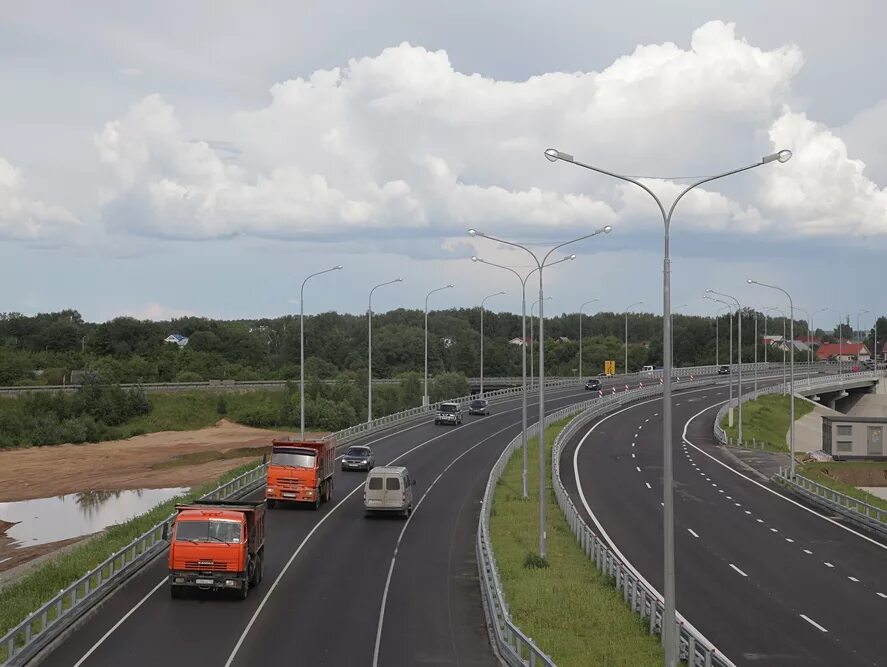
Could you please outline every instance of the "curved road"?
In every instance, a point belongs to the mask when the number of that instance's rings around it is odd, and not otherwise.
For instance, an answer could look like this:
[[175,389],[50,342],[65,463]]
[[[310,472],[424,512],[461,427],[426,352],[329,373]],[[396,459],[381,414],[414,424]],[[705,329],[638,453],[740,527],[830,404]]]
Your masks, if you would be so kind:
[[[242,602],[196,591],[182,600],[171,600],[167,590],[165,556],[150,563],[47,657],[49,665],[202,665],[414,665],[422,663],[473,665],[494,665],[478,585],[474,543],[480,502],[490,469],[503,448],[520,430],[520,398],[494,405],[491,417],[466,417],[462,427],[434,426],[432,421],[416,423],[361,441],[374,447],[378,463],[406,464],[416,482],[416,503],[411,519],[364,518],[361,492],[364,474],[336,472],[334,499],[319,510],[283,509],[268,511],[265,580]],[[547,391],[546,408],[553,411],[593,395],[578,388]],[[534,406],[528,411],[531,423],[536,417]]]
[[[721,386],[674,393],[676,594],[679,612],[737,665],[887,665],[887,545],[796,501],[774,484],[763,482],[736,464],[734,459],[713,441],[714,415],[727,398],[727,388]],[[658,590],[662,591],[662,495],[661,398],[636,403],[590,424],[564,448],[561,464],[563,480],[578,507],[585,508],[586,520],[631,562],[644,578]]]

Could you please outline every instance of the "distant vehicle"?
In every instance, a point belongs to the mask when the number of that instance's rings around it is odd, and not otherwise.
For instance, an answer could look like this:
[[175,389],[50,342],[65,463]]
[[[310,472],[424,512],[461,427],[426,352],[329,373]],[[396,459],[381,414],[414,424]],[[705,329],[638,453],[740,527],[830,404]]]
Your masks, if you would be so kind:
[[468,407],[468,411],[469,415],[491,415],[489,404],[486,399],[476,399],[471,401]]
[[246,599],[250,588],[261,582],[264,568],[265,501],[237,501],[205,500],[176,506],[177,514],[173,521],[171,534],[166,524],[163,529],[164,537],[170,541],[168,560],[170,591],[171,597],[179,598],[185,588],[193,587],[205,590],[236,590],[240,599]]
[[722,375],[728,375],[732,372],[729,365],[721,365],[718,369],[717,374]]
[[350,446],[342,458],[341,463],[341,470],[362,470],[369,471],[374,467],[375,463],[374,453],[370,447],[366,446]]
[[411,479],[406,467],[400,466],[381,466],[372,469],[368,474],[364,487],[364,499],[365,517],[377,512],[400,512],[407,518],[413,510],[413,487],[416,481]]
[[274,508],[278,502],[296,502],[311,503],[316,511],[322,502],[328,502],[332,496],[336,441],[335,436],[331,435],[319,439],[309,440],[299,440],[288,437],[273,440],[271,458],[267,473],[266,484],[266,495],[269,508]]
[[641,370],[641,373],[646,376],[652,376],[654,372],[654,367],[651,365],[644,365]]
[[442,402],[439,406],[435,419],[435,425],[444,424],[461,424],[463,420],[463,412],[458,402]]
[[585,390],[600,390],[602,386],[601,381],[596,378],[591,378],[586,381],[584,386]]

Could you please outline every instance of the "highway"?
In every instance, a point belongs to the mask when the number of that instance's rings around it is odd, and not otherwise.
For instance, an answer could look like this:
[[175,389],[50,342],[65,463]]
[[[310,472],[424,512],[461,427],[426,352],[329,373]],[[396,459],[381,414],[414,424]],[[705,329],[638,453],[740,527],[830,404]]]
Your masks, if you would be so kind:
[[[336,471],[334,499],[317,511],[285,508],[269,511],[264,581],[243,602],[197,591],[181,600],[171,600],[167,589],[165,556],[154,560],[109,600],[46,659],[50,665],[228,665],[292,664],[335,665],[495,664],[481,602],[474,547],[480,500],[490,469],[503,448],[520,430],[520,398],[494,405],[489,417],[468,417],[461,427],[434,426],[432,419],[404,426],[360,441],[375,447],[377,463],[405,464],[416,481],[416,505],[410,519],[364,518],[361,491],[365,474]],[[546,392],[546,408],[552,411],[593,396],[578,387]],[[530,423],[535,421],[537,407],[529,408]]]
[[[887,546],[802,504],[771,483],[763,482],[739,465],[714,442],[712,431],[714,415],[727,398],[727,387],[713,387],[674,393],[676,599],[678,611],[737,665],[887,665]],[[639,402],[589,424],[564,447],[561,461],[563,482],[590,526],[626,557],[650,584],[662,591],[662,497],[661,398]]]

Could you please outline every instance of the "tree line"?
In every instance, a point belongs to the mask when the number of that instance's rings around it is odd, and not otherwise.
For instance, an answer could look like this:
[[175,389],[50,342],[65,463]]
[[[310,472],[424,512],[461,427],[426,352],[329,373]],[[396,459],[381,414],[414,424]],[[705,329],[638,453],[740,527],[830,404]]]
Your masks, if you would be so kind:
[[[213,379],[293,379],[299,376],[299,318],[294,316],[240,320],[216,320],[189,316],[165,321],[143,321],[123,316],[104,323],[87,323],[76,310],[28,316],[16,313],[0,314],[0,385],[59,384],[70,382],[72,370],[86,370],[107,383],[202,381]],[[344,373],[367,373],[367,316],[329,312],[305,317],[306,376],[325,379]],[[460,373],[468,377],[480,374],[480,312],[478,308],[433,311],[429,313],[429,374]],[[416,309],[400,309],[373,315],[373,375],[382,379],[423,370],[424,361],[424,312]],[[706,365],[726,361],[731,318],[725,314],[717,320],[719,341],[715,343],[716,319],[708,317],[674,314],[674,357],[676,366]],[[603,312],[583,316],[583,374],[601,373],[605,359],[614,359],[620,373],[624,366],[625,317],[622,313]],[[521,317],[513,313],[484,313],[484,371],[486,376],[517,376],[521,369],[521,346],[508,342],[521,337]],[[579,314],[571,313],[545,318],[547,374],[566,376],[579,374]],[[646,364],[662,366],[662,316],[645,313],[629,313],[628,370],[633,371]],[[754,357],[754,310],[742,311],[743,360]],[[764,314],[758,313],[758,359],[763,359]],[[782,334],[783,318],[767,317],[768,334]],[[163,341],[173,332],[189,337],[186,347]],[[877,318],[878,340],[887,340],[887,317]],[[795,320],[795,336],[810,334],[805,321]],[[828,342],[835,340],[836,330],[814,332]],[[738,347],[737,319],[733,318],[734,348]],[[537,358],[539,341],[534,341],[529,351]],[[864,334],[871,348],[872,329]],[[847,325],[843,325],[845,338],[850,337]]]

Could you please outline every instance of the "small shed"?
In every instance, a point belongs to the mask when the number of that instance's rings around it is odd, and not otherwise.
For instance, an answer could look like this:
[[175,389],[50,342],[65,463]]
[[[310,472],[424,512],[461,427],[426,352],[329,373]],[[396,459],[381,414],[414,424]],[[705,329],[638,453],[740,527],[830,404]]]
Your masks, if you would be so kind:
[[887,439],[884,434],[887,430],[887,418],[879,417],[853,417],[843,416],[822,416],[822,450],[837,460],[887,460]]

